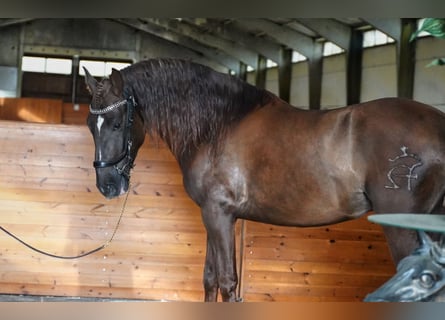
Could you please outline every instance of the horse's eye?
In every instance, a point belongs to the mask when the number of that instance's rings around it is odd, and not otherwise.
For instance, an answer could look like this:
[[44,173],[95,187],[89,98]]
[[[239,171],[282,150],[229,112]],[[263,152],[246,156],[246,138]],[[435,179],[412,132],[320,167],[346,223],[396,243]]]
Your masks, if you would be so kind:
[[424,272],[420,275],[419,280],[420,284],[425,288],[429,288],[433,287],[436,281],[435,275],[430,272]]
[[113,129],[115,131],[120,129],[121,128],[121,124],[122,123],[118,122],[114,124]]

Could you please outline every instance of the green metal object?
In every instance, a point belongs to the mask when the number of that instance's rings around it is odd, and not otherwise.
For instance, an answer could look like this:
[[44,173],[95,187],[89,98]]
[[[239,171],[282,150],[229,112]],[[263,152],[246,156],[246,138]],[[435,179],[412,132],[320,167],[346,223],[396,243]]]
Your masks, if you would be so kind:
[[375,223],[385,226],[390,226],[425,231],[445,233],[445,215],[441,215],[408,213],[393,213],[389,214],[377,214],[368,216],[368,220]]

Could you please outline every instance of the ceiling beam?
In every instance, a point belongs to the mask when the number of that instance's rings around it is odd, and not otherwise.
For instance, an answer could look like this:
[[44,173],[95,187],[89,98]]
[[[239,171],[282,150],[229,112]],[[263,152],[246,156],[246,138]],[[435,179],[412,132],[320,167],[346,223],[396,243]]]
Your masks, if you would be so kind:
[[304,35],[285,26],[281,26],[275,23],[268,20],[262,19],[240,19],[236,22],[241,25],[245,28],[253,30],[261,30],[280,44],[291,48],[309,58],[313,55],[313,48],[314,40],[310,37]]
[[20,24],[32,21],[33,20],[35,20],[35,18],[3,18],[5,19],[0,19],[0,28],[5,27],[7,27],[13,25]]
[[351,28],[340,22],[331,19],[309,18],[303,18],[299,19],[294,19],[298,22],[317,33],[329,41],[333,42],[344,50],[348,50],[350,41],[351,33]]
[[400,41],[401,31],[401,19],[395,18],[369,18],[371,19],[366,19],[366,21],[379,30],[386,34],[392,38],[396,41]]
[[242,62],[255,68],[258,54],[238,44],[228,40],[211,35],[203,33],[195,27],[186,23],[184,23],[178,20],[151,18],[144,18],[145,21],[155,24],[164,28],[181,34],[209,46],[217,48],[220,50]]
[[199,54],[202,54],[206,59],[213,60],[229,69],[233,70],[237,73],[239,66],[239,61],[230,56],[227,55],[222,52],[210,47],[208,47],[188,37],[185,37],[180,34],[166,30],[162,27],[146,22],[144,23],[137,19],[113,19],[113,20],[134,28],[138,30],[160,38],[185,47]]
[[218,22],[211,19],[205,19],[205,22],[201,19],[191,19],[185,19],[200,26],[204,26],[209,29],[212,33],[243,45],[274,61],[278,63],[281,57],[280,54],[281,46],[271,41],[268,41],[251,35],[237,23],[237,20],[233,20],[225,23]]

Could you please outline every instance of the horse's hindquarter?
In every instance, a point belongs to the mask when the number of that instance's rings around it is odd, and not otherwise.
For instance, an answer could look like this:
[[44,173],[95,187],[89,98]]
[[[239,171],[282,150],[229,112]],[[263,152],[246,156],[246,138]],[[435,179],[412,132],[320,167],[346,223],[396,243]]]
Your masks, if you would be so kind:
[[437,209],[437,205],[441,205],[444,191],[445,167],[445,117],[443,113],[429,106],[411,100],[390,98],[368,102],[356,107],[356,125],[358,132],[356,140],[357,148],[366,164],[366,192],[373,205],[373,210],[377,212],[431,212]]

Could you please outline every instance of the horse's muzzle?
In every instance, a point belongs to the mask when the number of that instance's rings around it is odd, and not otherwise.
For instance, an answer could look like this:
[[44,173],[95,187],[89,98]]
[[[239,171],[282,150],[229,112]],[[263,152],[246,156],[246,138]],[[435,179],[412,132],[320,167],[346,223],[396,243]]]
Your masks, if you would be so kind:
[[100,191],[102,195],[106,197],[108,199],[112,199],[117,197],[123,194],[125,194],[128,189],[128,182],[124,179],[121,180],[123,181],[119,184],[110,183],[102,185],[97,185],[98,190]]

